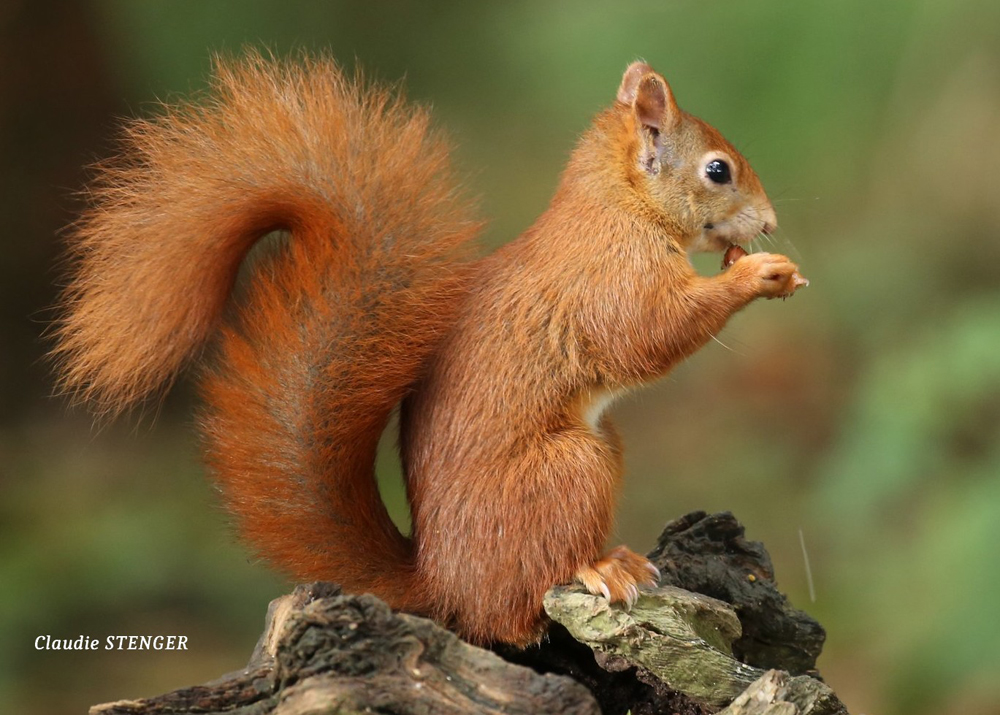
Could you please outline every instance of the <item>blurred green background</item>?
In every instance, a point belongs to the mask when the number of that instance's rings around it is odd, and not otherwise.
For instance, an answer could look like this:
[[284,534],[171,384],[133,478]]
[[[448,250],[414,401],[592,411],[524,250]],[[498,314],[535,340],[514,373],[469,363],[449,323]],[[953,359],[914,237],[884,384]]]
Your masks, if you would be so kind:
[[[855,714],[1000,713],[1000,181],[1000,4],[993,0],[782,2],[778,0],[476,3],[3,0],[0,4],[0,205],[7,239],[0,260],[0,696],[5,711],[27,714],[80,712],[94,702],[148,695],[217,677],[246,663],[269,600],[290,588],[237,545],[200,466],[188,385],[181,385],[156,414],[95,430],[88,416],[53,398],[41,338],[59,282],[57,235],[77,213],[85,166],[110,152],[119,117],[152,111],[151,100],[176,98],[204,86],[211,52],[262,44],[282,53],[298,48],[322,49],[385,80],[404,78],[410,96],[429,104],[457,143],[457,160],[491,221],[485,239],[494,246],[518,234],[545,207],[574,139],[594,112],[611,101],[626,63],[641,56],[667,76],[681,105],[718,126],[753,161],[779,212],[777,249],[794,256],[813,285],[789,301],[756,304],[670,378],[614,408],[627,445],[628,472],[617,537],[645,551],[666,521],[691,509],[733,510],[774,556],[780,585],[829,629],[820,669]],[[35,651],[35,637],[140,634],[187,634],[192,649],[183,653],[67,653]],[[397,468],[389,454],[382,460],[388,500],[401,515]],[[800,531],[812,566],[816,601],[810,601]],[[715,255],[697,264],[716,271]]]

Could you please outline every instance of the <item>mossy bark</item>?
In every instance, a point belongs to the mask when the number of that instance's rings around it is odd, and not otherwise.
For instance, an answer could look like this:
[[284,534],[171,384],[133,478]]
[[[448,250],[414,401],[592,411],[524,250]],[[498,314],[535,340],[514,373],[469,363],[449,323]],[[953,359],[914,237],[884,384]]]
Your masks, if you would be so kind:
[[846,708],[819,679],[814,666],[825,636],[819,624],[791,606],[775,586],[769,556],[760,544],[745,540],[742,527],[729,513],[710,515],[698,512],[669,523],[650,557],[664,575],[662,586],[644,591],[630,610],[573,586],[553,588],[545,597],[545,609],[553,623],[543,644],[523,650],[499,647],[492,651],[472,646],[428,620],[394,612],[372,595],[347,595],[331,584],[310,584],[271,603],[265,629],[247,667],[210,683],[143,700],[108,703],[91,708],[92,715],[160,715],[188,713],[311,715],[372,712],[422,715],[462,713],[567,713],[585,715],[642,715],[665,712],[681,715],[846,715]]

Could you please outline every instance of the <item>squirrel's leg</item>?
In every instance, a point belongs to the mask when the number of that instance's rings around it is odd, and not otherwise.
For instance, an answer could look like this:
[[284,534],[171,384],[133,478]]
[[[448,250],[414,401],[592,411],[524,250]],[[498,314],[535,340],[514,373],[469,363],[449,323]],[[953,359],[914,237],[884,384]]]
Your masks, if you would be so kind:
[[[647,559],[623,545],[619,545],[597,559],[597,554],[588,562],[580,566],[574,575],[574,580],[583,584],[589,592],[595,595],[602,595],[610,602],[625,602],[629,608],[638,599],[638,586],[657,584],[660,575],[658,569]],[[613,452],[620,454],[622,449],[620,437],[609,419],[605,416],[599,421],[594,434]]]
[[796,287],[797,266],[784,256],[761,253],[744,256],[723,272],[710,277],[692,275],[682,289],[668,291],[647,317],[660,352],[659,358],[660,368],[665,371],[698,349],[722,329],[730,317],[758,297],[780,297],[790,295]]
[[470,484],[473,490],[450,494],[450,499],[418,518],[422,533],[435,533],[436,539],[426,539],[420,550],[420,567],[437,602],[446,604],[447,612],[437,617],[452,624],[465,638],[477,643],[500,641],[524,647],[538,641],[546,627],[542,605],[544,593],[552,586],[571,582],[581,569],[598,561],[612,524],[622,464],[619,446],[588,429],[569,427],[542,435]]
[[[797,277],[797,266],[784,256],[765,253],[744,255],[724,271],[711,277],[698,275],[692,267],[685,275],[665,276],[661,284],[641,287],[641,292],[633,293],[627,285],[625,297],[608,296],[607,303],[622,307],[609,326],[606,313],[596,313],[580,323],[587,328],[583,334],[601,358],[598,368],[607,384],[631,385],[657,379],[700,348],[721,330],[732,315],[758,297],[781,297],[789,295],[801,284],[801,277]],[[621,325],[640,327],[637,333],[622,333]]]

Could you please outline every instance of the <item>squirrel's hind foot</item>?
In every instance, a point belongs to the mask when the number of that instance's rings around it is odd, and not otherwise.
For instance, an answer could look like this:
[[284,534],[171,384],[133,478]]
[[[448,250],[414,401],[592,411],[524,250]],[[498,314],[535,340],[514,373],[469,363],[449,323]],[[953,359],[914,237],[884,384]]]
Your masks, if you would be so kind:
[[625,546],[618,546],[592,565],[579,569],[574,578],[584,585],[591,594],[602,595],[611,603],[624,602],[627,608],[631,608],[638,598],[638,586],[645,585],[654,586],[658,583],[660,576],[658,569],[646,558],[635,553]]

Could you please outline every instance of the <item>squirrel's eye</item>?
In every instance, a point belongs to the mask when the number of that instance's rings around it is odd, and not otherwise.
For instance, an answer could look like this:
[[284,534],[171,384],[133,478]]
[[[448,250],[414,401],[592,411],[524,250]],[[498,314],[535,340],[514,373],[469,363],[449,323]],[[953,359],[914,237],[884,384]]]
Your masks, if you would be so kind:
[[719,184],[725,184],[731,182],[731,175],[729,165],[724,161],[717,159],[708,163],[705,168],[705,172],[708,178],[713,182]]

